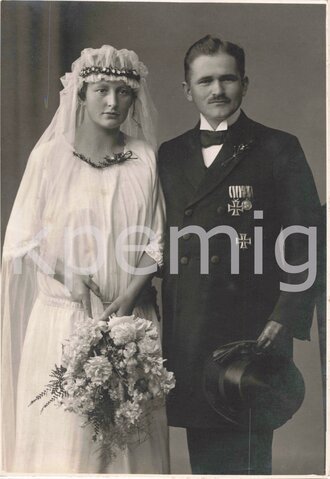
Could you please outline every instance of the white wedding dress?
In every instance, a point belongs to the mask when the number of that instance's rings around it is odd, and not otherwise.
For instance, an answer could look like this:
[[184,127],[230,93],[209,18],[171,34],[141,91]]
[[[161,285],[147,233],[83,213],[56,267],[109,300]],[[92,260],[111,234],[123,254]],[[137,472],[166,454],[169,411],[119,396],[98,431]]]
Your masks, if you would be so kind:
[[[67,154],[58,159],[57,174],[62,176],[61,182],[48,177],[47,148],[51,149],[52,145],[36,149],[22,181],[21,189],[29,188],[30,204],[21,206],[33,219],[23,218],[25,236],[19,246],[11,246],[11,235],[6,239],[5,254],[5,268],[11,268],[10,261],[16,257],[24,258],[23,262],[31,263],[31,249],[24,250],[24,244],[34,244],[34,240],[28,235],[36,235],[36,226],[46,228],[46,232],[36,249],[48,264],[53,264],[55,257],[60,255],[64,262],[70,259],[71,265],[88,268],[94,264],[93,279],[100,287],[102,297],[111,302],[124,292],[132,278],[125,265],[136,266],[144,251],[161,264],[164,214],[164,202],[159,186],[154,154],[145,142],[127,137],[125,149],[133,152],[132,158],[121,164],[102,169],[96,169],[73,156],[69,144]],[[12,472],[29,473],[102,473],[169,474],[168,431],[164,407],[155,411],[150,421],[148,436],[140,443],[119,452],[115,461],[110,465],[103,462],[92,438],[91,427],[81,427],[82,418],[51,405],[40,414],[44,399],[28,405],[48,382],[51,369],[61,361],[62,344],[70,335],[75,325],[75,321],[85,314],[81,304],[72,302],[67,289],[49,274],[45,274],[39,269],[36,275],[36,286],[26,330],[17,383],[16,436]],[[159,324],[153,306],[148,304],[135,310],[137,314]],[[104,309],[99,299],[92,294],[93,316],[97,317]],[[131,227],[130,232],[123,236],[123,244],[132,248],[115,249],[119,234]],[[154,234],[137,229],[136,225],[150,228]],[[10,298],[19,303],[21,298]],[[10,284],[6,293],[10,297]]]

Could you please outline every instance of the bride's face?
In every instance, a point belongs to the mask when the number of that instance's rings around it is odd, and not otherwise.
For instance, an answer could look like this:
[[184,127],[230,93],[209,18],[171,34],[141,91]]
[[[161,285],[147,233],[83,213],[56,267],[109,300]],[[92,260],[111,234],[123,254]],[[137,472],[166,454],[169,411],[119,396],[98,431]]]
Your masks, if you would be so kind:
[[123,80],[115,81],[106,81],[102,80],[94,83],[88,83],[85,100],[83,102],[90,121],[106,129],[116,129],[124,122],[128,114],[130,108],[134,100],[134,93],[131,87],[129,87]]

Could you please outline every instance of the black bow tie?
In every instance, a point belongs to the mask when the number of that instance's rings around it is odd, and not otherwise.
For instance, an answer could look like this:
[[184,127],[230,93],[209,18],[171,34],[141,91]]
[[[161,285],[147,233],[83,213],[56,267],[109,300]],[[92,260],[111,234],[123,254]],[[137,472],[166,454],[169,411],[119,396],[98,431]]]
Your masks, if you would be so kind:
[[200,138],[202,147],[205,148],[215,145],[220,145],[224,143],[227,133],[228,130],[218,131],[217,131],[200,130]]

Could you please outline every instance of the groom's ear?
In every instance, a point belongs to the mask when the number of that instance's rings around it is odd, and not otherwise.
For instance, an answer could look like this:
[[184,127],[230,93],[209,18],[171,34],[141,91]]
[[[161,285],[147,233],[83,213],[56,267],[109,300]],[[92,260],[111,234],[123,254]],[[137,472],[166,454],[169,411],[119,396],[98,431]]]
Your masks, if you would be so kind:
[[186,97],[188,101],[192,102],[193,100],[191,93],[191,90],[188,82],[184,81],[183,80],[182,85],[183,89],[185,97]]

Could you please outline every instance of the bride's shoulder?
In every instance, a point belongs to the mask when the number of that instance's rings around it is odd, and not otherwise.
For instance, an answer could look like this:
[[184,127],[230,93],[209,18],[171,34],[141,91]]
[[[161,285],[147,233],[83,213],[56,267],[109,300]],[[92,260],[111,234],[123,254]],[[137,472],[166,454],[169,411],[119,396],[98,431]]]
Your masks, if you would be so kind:
[[140,158],[150,162],[155,163],[156,159],[155,158],[155,153],[153,149],[150,144],[143,140],[131,137],[126,135],[126,145],[127,149],[132,151],[134,153]]
[[44,142],[35,146],[30,155],[30,161],[34,162],[35,163],[39,163],[46,164],[50,154],[54,147],[54,140]]
[[32,151],[30,155],[29,162],[37,166],[42,168],[46,171],[53,172],[59,171],[60,169],[68,166],[68,157],[72,158],[73,147],[68,143],[61,138],[53,139],[48,141],[44,141],[36,145]]

